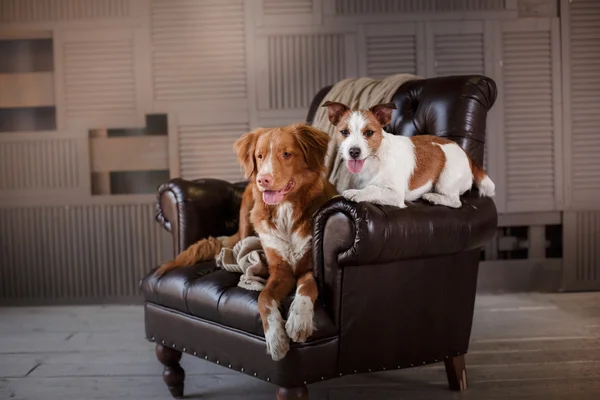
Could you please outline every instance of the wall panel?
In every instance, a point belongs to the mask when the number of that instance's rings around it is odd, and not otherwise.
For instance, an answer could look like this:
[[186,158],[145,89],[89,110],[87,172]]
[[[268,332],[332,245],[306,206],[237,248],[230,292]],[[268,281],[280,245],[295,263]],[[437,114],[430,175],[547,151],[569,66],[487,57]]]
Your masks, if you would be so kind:
[[427,24],[428,39],[427,46],[428,54],[429,76],[434,76],[470,74],[484,74],[486,70],[486,59],[484,26],[483,22],[461,22],[457,23],[433,23]]
[[415,24],[406,24],[401,27],[394,25],[367,25],[364,30],[364,50],[358,54],[365,54],[359,61],[363,67],[361,69],[361,74],[374,78],[380,79],[390,75],[401,73],[418,74],[419,62],[417,29]]
[[[0,23],[3,36],[52,37],[54,48],[54,103],[50,94],[43,104],[56,104],[57,132],[7,133],[0,141],[0,187],[3,203],[0,212],[0,276],[0,299],[53,299],[112,298],[137,295],[137,280],[160,259],[158,225],[154,221],[154,195],[109,195],[110,191],[92,193],[90,177],[127,169],[164,171],[169,165],[171,175],[192,179],[205,177],[236,181],[244,179],[232,147],[235,140],[256,125],[275,126],[303,120],[315,92],[346,77],[367,76],[379,78],[400,72],[429,76],[482,73],[497,80],[500,96],[489,118],[485,165],[498,185],[497,208],[502,212],[561,211],[561,175],[557,103],[557,49],[547,7],[552,1],[523,1],[503,0],[0,0]],[[600,10],[596,0],[564,0],[568,22],[563,49],[570,59],[566,76],[569,97],[564,109],[574,117],[564,152],[570,157],[566,172],[573,207],[590,209],[600,194],[600,165],[594,152],[600,145],[595,134],[598,117],[594,107],[599,101],[598,21]],[[577,269],[572,281],[597,281],[594,247],[596,217],[593,212],[577,215],[567,225],[577,244],[568,255]],[[168,114],[169,137],[96,139],[89,148],[89,130],[131,128],[142,131],[145,114]],[[535,18],[517,20],[519,15]]]
[[564,284],[566,290],[585,290],[598,289],[600,286],[600,249],[598,245],[600,242],[600,211],[581,211],[579,212],[565,212],[563,220],[564,272]]
[[244,17],[244,6],[242,0],[196,1],[170,0],[152,0],[151,12],[152,58],[154,99],[160,103],[179,102],[208,101],[246,98],[246,69]]
[[[479,21],[472,21],[468,22],[435,22],[426,24],[426,32],[427,40],[425,48],[426,56],[425,76],[469,75],[473,74],[486,75],[490,74],[492,59],[490,49],[491,38],[486,35],[485,23]],[[489,165],[488,149],[494,138],[490,137],[492,131],[488,129],[484,151],[484,162],[483,167],[495,178],[495,172]]]
[[0,301],[70,301],[133,298],[139,295],[138,283],[141,277],[162,260],[159,225],[154,221],[155,204],[140,204],[118,205],[105,204],[62,207],[42,207],[0,208]]
[[347,38],[345,34],[329,33],[318,34],[295,34],[269,35],[262,40],[265,57],[263,61],[266,75],[258,82],[259,92],[259,110],[301,110],[305,112],[317,91],[327,85],[332,84],[346,77],[353,66],[346,62],[347,58],[346,48]]
[[[280,26],[284,27],[295,26],[299,26],[320,25],[322,20],[322,0],[258,0],[256,4],[256,8],[252,22],[253,27],[265,27]],[[251,2],[246,4],[250,6]]]
[[552,26],[548,23],[535,25],[522,23],[505,23],[502,35],[502,90],[504,133],[503,131],[505,157],[504,166],[506,181],[506,191],[507,211],[547,211],[556,209],[557,181],[557,160],[555,155],[560,137],[555,124],[555,113],[559,112],[555,106],[555,98],[560,96],[560,92],[555,93],[554,80],[558,72],[553,69]]
[[600,158],[597,153],[600,149],[600,137],[598,128],[600,124],[600,114],[598,110],[600,99],[600,2],[593,0],[578,0],[567,4],[563,9],[564,20],[563,31],[564,38],[563,42],[565,74],[563,78],[566,95],[565,104],[566,115],[570,116],[570,124],[565,126],[570,135],[565,142],[565,153],[567,158],[566,179],[568,183],[566,195],[571,209],[600,208],[598,200],[600,196]]
[[39,139],[19,141],[13,140],[0,142],[0,190],[34,190],[55,189],[76,188],[80,185],[78,170],[79,157],[77,139]]
[[233,147],[234,142],[243,134],[249,131],[248,124],[232,124],[224,123],[215,125],[183,125],[178,127],[181,176],[185,179],[212,178],[221,179],[233,182],[244,180],[243,175]]
[[262,10],[265,16],[292,15],[313,14],[313,0],[262,0],[263,4]]
[[0,3],[0,22],[11,22],[13,23],[20,22],[65,21],[98,19],[127,17],[130,15],[129,0],[2,0]]
[[479,1],[463,0],[450,1],[446,0],[331,0],[335,2],[335,13],[338,15],[350,16],[349,15],[374,14],[401,13],[424,13],[447,12],[482,11],[501,11],[506,9],[506,0],[483,0]]
[[137,118],[137,95],[133,31],[113,31],[109,34],[101,30],[83,33],[69,30],[65,35],[65,41],[63,51],[63,64],[65,111],[68,126],[73,126],[89,128],[106,127],[126,121],[133,125]]

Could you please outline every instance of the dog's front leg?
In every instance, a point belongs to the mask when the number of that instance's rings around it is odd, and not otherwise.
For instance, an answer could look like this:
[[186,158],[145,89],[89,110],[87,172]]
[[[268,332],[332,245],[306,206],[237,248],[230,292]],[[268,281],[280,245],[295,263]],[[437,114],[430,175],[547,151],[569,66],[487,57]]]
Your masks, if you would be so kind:
[[318,295],[318,288],[313,274],[312,255],[312,251],[308,251],[295,266],[296,274],[298,276],[295,296],[290,307],[285,327],[288,335],[294,342],[304,343],[312,334],[315,328],[314,323],[314,304]]
[[359,190],[355,189],[350,189],[343,192],[342,194],[346,199],[357,202],[369,202],[382,205],[389,205],[404,208],[406,207],[405,200],[405,194],[398,192],[387,187],[383,187],[375,185],[369,185],[364,188]]
[[296,281],[292,269],[287,262],[283,260],[276,250],[269,248],[265,248],[265,253],[269,266],[269,277],[265,286],[261,292],[258,299],[258,309],[264,329],[267,352],[275,361],[282,359],[287,353],[289,349],[289,338],[286,333],[284,325],[284,321],[279,310],[281,300],[287,296],[293,289]]

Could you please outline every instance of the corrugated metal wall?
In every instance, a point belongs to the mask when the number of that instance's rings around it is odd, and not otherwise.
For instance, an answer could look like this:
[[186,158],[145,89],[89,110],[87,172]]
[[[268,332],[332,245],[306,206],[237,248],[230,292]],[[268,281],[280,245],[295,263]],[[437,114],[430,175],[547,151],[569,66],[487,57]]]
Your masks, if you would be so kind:
[[50,303],[131,300],[139,296],[138,284],[141,277],[153,266],[157,265],[163,257],[159,227],[153,220],[155,209],[154,204],[136,204],[116,205],[94,205],[0,208],[0,298],[3,302]]

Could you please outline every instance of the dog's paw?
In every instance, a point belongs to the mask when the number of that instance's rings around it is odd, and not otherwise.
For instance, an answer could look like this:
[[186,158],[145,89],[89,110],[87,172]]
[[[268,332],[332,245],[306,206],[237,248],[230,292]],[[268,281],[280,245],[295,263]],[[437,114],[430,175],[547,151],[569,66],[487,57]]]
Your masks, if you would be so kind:
[[265,333],[265,337],[267,354],[269,354],[274,361],[278,361],[285,357],[290,348],[289,343],[289,338],[287,335],[282,323],[271,323]]
[[294,342],[303,343],[313,334],[314,326],[313,318],[314,316],[314,308],[312,302],[309,297],[301,295],[296,295],[290,308],[285,328],[288,335]]
[[350,189],[343,191],[342,196],[348,200],[356,202],[360,202],[367,201],[369,200],[366,198],[365,192],[363,190],[351,189]]
[[434,205],[438,205],[445,206],[453,208],[460,208],[461,204],[460,199],[452,197],[430,192],[431,193],[426,193],[422,195],[423,199]]

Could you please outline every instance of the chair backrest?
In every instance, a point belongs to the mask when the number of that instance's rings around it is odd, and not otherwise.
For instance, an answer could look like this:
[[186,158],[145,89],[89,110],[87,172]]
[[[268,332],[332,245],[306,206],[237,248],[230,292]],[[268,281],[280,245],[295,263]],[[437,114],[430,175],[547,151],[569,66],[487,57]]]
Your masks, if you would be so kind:
[[[408,82],[402,85],[393,96],[393,101],[398,109],[393,112],[392,120],[385,130],[396,135],[411,136],[425,134],[432,134],[450,139],[458,143],[479,165],[483,164],[487,114],[497,99],[497,90],[495,82],[489,77],[478,75],[456,75],[422,79]],[[331,90],[332,86],[328,86],[321,89],[314,98],[308,112],[307,123],[312,124],[316,111],[321,104],[326,94]]]

